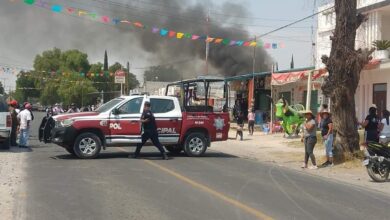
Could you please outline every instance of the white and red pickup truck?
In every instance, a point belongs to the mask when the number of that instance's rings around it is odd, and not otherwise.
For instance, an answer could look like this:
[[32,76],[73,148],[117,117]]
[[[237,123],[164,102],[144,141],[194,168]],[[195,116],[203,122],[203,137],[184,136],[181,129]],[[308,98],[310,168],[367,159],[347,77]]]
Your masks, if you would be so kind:
[[[80,158],[93,158],[97,157],[101,150],[107,147],[118,146],[134,146],[141,141],[141,126],[140,119],[144,104],[148,100],[151,104],[151,110],[155,116],[158,129],[160,142],[172,153],[179,153],[183,150],[189,156],[200,156],[204,154],[211,142],[227,140],[230,126],[229,117],[229,113],[219,108],[219,111],[215,111],[215,106],[210,105],[210,98],[207,94],[203,92],[204,96],[194,95],[199,85],[198,79],[191,81],[182,81],[172,85],[178,86],[182,88],[181,97],[136,95],[130,96],[123,96],[109,101],[93,112],[87,112],[59,115],[53,117],[55,125],[51,132],[51,141],[63,147],[70,153],[75,155]],[[209,82],[201,79],[200,83],[202,86],[216,81]],[[208,91],[210,87],[205,86],[203,90]],[[197,102],[191,102],[194,98]]]

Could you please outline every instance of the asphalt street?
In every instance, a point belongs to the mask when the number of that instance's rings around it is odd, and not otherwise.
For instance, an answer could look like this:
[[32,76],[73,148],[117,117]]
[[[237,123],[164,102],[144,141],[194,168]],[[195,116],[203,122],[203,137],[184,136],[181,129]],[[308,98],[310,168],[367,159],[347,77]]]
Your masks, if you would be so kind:
[[[210,149],[204,158],[190,158],[183,155],[173,157],[167,161],[161,160],[155,148],[147,146],[140,159],[128,159],[128,153],[135,148],[111,148],[102,152],[99,158],[91,160],[81,160],[70,155],[60,147],[52,144],[45,145],[37,141],[38,124],[43,115],[36,112],[32,142],[32,150],[27,156],[25,167],[27,175],[24,181],[25,187],[19,192],[18,215],[21,219],[142,219],[296,219],[390,219],[390,197],[368,190],[294,171],[271,164],[262,163],[215,152]],[[225,147],[230,147],[227,141]]]

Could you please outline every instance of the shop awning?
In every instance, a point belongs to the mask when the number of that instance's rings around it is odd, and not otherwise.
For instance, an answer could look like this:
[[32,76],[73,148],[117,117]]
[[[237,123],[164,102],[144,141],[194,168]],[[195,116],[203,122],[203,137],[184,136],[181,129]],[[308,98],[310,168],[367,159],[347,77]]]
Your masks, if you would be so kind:
[[307,80],[307,78],[310,72],[313,72],[312,77],[313,80],[315,80],[326,75],[328,70],[324,69],[316,70],[312,69],[308,69],[308,70],[290,72],[280,73],[273,73],[272,76],[271,85],[285,85],[285,84],[297,82],[303,80]]

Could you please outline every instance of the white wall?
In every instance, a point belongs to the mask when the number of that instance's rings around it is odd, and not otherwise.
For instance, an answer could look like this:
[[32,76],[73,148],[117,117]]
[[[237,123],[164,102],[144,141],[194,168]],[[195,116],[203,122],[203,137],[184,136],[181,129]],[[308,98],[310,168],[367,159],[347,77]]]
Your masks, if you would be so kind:
[[387,97],[386,104],[387,104],[386,108],[390,110],[390,68],[381,69],[369,70],[362,71],[360,79],[358,88],[355,95],[356,108],[356,112],[358,120],[360,121],[364,119],[368,113],[368,109],[373,103],[373,84],[382,83],[387,83]]

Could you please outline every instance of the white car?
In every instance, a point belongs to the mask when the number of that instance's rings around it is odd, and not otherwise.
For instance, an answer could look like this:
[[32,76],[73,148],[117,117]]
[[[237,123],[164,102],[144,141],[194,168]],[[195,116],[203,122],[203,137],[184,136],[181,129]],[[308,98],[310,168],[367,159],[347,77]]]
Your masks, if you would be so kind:
[[8,110],[8,105],[5,97],[4,96],[0,96],[0,148],[3,149],[8,149],[10,145],[10,137],[12,122],[11,115],[9,111]]

